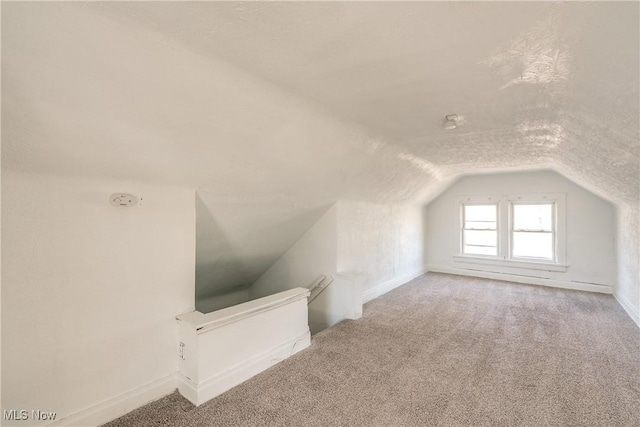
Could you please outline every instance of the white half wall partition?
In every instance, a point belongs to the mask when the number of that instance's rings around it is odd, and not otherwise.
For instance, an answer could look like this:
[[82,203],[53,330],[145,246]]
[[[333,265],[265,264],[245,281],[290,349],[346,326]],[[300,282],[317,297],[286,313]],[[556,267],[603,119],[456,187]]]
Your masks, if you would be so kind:
[[195,311],[178,316],[179,332],[179,361],[178,388],[181,394],[194,404],[199,405],[213,398],[305,348],[310,345],[310,333],[308,324],[307,303],[309,290],[301,288],[296,288],[206,314]]

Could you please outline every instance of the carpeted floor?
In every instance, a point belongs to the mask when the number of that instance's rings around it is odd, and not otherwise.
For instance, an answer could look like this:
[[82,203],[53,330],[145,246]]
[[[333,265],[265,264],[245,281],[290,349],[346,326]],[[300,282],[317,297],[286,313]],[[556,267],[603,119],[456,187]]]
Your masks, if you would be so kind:
[[109,427],[156,426],[552,426],[640,426],[640,330],[629,318],[612,296],[433,273],[429,273],[365,305],[363,318],[357,321],[345,321],[313,337],[311,347],[196,409],[177,393],[152,403],[108,424]]

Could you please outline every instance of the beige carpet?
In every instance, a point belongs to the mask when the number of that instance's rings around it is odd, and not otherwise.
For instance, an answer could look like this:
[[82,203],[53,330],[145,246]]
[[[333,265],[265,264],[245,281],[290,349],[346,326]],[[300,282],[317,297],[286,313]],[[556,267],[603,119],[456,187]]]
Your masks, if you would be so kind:
[[106,425],[110,427],[124,426],[503,426],[640,426],[640,330],[628,317],[612,296],[440,274],[429,273],[365,305],[363,318],[357,321],[346,321],[313,337],[311,347],[196,409],[176,393],[137,410]]

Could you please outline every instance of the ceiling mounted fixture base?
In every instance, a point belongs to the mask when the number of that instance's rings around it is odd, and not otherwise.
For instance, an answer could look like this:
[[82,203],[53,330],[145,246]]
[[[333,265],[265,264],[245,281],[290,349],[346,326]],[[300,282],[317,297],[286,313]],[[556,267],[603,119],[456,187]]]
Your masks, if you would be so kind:
[[458,123],[459,118],[457,114],[453,114],[445,116],[445,121],[443,122],[443,126],[445,130],[451,130],[456,128]]

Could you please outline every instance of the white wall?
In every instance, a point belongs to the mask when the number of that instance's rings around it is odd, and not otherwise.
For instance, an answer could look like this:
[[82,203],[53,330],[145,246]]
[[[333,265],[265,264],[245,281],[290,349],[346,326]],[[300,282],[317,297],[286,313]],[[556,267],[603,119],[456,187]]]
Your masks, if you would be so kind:
[[[398,146],[317,104],[314,100],[275,84],[254,68],[225,60],[226,56],[201,50],[195,44],[159,30],[157,19],[149,27],[135,20],[159,12],[174,22],[192,9],[196,16],[207,16],[208,26],[217,21],[227,29],[245,27],[235,5],[219,3],[150,5],[138,4],[133,12],[127,4],[15,3],[3,6],[4,19],[2,45],[3,67],[3,144],[6,148],[5,164],[19,171],[69,176],[114,177],[144,182],[198,188],[206,211],[198,231],[197,295],[205,297],[253,283],[321,216],[321,211],[347,193],[387,201],[415,200],[428,184],[436,182],[434,168],[406,147]],[[246,53],[237,40],[227,45],[218,36],[204,38],[215,45]],[[275,24],[270,18],[261,22],[269,27]],[[274,59],[271,54],[261,55],[264,61]],[[188,18],[189,29],[197,22]],[[259,37],[250,45],[265,41]]]
[[640,206],[636,203],[618,205],[617,240],[618,272],[618,279],[615,294],[616,297],[627,311],[636,323],[640,326]]
[[355,272],[365,275],[364,294],[390,281],[408,279],[423,273],[425,262],[422,207],[410,205],[378,204],[356,201],[340,201],[337,206],[338,230],[338,246],[337,261],[338,271]]
[[567,233],[566,252],[568,268],[566,272],[550,272],[520,268],[492,267],[474,264],[471,268],[491,272],[497,272],[569,282],[584,282],[612,286],[616,283],[615,210],[611,204],[556,173],[551,171],[538,171],[536,172],[505,173],[469,176],[461,179],[426,207],[426,212],[428,233],[427,238],[428,261],[430,269],[449,271],[453,269],[469,268],[469,264],[454,262],[453,255],[459,254],[458,231],[459,207],[455,199],[460,196],[485,196],[515,194],[566,193],[566,229]]
[[355,201],[341,200],[331,207],[319,221],[312,227],[262,276],[249,288],[249,297],[253,299],[296,287],[309,287],[319,276],[330,274],[334,280],[318,297],[309,304],[309,319],[311,331],[315,333],[346,318],[357,318],[361,315],[362,303],[378,296],[424,273],[424,241],[422,207],[408,205],[375,204]]
[[424,272],[424,239],[422,207],[412,205],[380,204],[348,200],[340,200],[279,260],[249,289],[251,299],[277,292],[296,286],[308,287],[320,274],[343,272],[356,273],[364,276],[364,292],[391,280],[401,279]]
[[336,234],[337,208],[334,204],[305,234],[249,288],[250,299],[258,298],[296,287],[308,288],[320,275],[336,275]]
[[[162,380],[177,371],[177,331],[175,316],[194,308],[195,230],[194,191],[169,187],[154,187],[128,182],[69,179],[3,172],[2,181],[3,202],[2,209],[2,409],[37,409],[57,412],[57,418],[63,418],[158,380]],[[115,208],[108,203],[108,195],[114,192],[129,192],[143,197],[142,205],[129,208]]]

